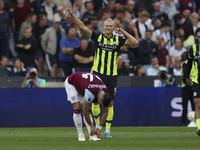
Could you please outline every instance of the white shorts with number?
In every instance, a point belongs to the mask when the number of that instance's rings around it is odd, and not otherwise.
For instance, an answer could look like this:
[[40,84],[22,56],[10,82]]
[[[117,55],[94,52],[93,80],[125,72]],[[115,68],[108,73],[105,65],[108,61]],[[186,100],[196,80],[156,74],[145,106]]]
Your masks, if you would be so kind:
[[83,96],[78,93],[78,92],[73,85],[68,83],[68,78],[67,78],[64,83],[65,89],[67,94],[67,98],[69,102],[70,100],[71,104],[78,102],[80,102],[82,105],[83,100]]

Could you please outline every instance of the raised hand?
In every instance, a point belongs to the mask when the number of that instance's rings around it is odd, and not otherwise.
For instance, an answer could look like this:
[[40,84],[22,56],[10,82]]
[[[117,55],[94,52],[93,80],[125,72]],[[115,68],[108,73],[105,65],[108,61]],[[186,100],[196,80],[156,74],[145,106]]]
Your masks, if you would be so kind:
[[70,8],[66,8],[66,12],[70,14],[71,15],[73,15],[73,12],[71,4],[70,3]]

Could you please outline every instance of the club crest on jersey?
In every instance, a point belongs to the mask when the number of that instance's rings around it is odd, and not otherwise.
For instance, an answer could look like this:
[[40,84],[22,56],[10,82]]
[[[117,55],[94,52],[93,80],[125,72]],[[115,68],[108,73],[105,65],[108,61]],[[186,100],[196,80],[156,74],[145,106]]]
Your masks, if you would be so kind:
[[75,100],[75,96],[73,96],[71,98],[73,102]]

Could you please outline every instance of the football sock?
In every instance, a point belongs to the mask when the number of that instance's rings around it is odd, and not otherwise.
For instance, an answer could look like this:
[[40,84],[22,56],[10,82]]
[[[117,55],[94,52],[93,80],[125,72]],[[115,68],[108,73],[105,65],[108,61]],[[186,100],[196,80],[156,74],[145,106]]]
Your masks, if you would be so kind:
[[98,105],[94,105],[92,102],[92,113],[94,117],[95,125],[96,129],[99,125],[100,119],[100,115],[101,111],[98,103]]
[[108,111],[108,115],[106,121],[106,131],[104,132],[110,132],[110,130],[113,118],[114,114],[114,111],[113,106],[111,107],[109,107]]
[[74,111],[73,116],[73,120],[75,125],[78,132],[78,135],[83,134],[82,127],[82,121],[81,110],[77,110],[79,111]]
[[200,128],[200,118],[199,118],[197,119],[196,120],[197,128]]
[[[91,129],[84,116],[83,115],[83,119],[86,127],[88,131],[89,136],[90,135]],[[93,123],[93,119],[91,113],[90,114],[90,118],[92,123]]]

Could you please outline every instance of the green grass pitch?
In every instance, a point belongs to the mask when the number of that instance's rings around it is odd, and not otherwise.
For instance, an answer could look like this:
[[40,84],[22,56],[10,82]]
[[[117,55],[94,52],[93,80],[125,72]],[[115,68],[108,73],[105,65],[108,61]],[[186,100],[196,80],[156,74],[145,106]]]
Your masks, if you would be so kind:
[[0,150],[200,150],[200,137],[196,133],[196,128],[178,127],[112,127],[111,134],[114,137],[110,139],[105,139],[103,129],[100,137],[102,141],[93,142],[95,141],[88,141],[88,135],[86,129],[87,128],[83,128],[86,138],[87,142],[77,142],[77,132],[75,127],[68,128],[0,128]]

